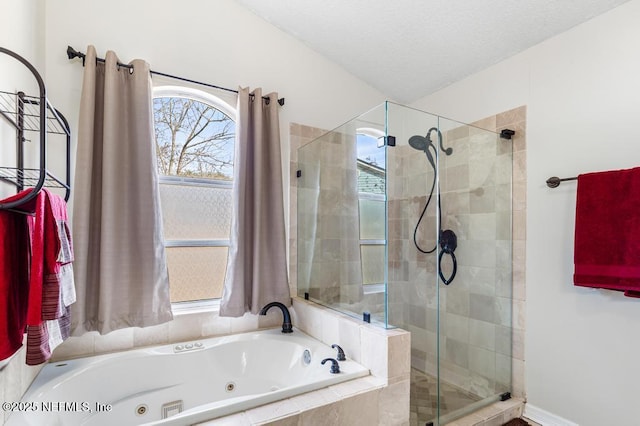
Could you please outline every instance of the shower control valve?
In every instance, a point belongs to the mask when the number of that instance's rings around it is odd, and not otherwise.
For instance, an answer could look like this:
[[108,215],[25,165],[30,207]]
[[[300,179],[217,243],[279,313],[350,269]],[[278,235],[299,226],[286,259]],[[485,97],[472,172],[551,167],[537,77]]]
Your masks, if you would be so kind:
[[344,361],[347,359],[343,350],[340,346],[336,344],[332,344],[331,347],[337,350],[337,354],[336,359],[339,361]]

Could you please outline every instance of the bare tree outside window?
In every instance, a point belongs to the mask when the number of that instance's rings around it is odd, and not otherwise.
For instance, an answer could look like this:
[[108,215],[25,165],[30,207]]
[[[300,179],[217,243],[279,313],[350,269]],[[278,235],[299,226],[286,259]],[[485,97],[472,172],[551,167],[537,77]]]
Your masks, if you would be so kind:
[[216,108],[196,100],[178,97],[159,97],[154,99],[155,133],[158,170],[161,175],[224,180],[231,180],[233,167],[233,146],[235,134],[235,124],[233,120]]

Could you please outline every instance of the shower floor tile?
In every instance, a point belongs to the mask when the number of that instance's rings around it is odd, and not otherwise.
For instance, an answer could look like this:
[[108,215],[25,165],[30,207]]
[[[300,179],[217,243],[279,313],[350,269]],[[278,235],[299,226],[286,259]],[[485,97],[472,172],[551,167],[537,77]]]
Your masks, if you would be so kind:
[[[410,383],[410,403],[411,411],[410,424],[413,426],[423,426],[430,421],[434,421],[437,415],[437,378],[412,368]],[[440,414],[443,415],[454,412],[472,403],[481,399],[477,396],[446,383],[441,383],[441,401]]]

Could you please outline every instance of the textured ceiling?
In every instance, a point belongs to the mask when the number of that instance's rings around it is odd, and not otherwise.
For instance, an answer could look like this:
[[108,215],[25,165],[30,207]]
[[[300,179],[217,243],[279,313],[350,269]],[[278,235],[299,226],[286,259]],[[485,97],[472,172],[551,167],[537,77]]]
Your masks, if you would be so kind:
[[235,0],[258,15],[385,94],[389,99],[405,103],[410,103],[592,18],[627,1],[621,0],[338,0]]

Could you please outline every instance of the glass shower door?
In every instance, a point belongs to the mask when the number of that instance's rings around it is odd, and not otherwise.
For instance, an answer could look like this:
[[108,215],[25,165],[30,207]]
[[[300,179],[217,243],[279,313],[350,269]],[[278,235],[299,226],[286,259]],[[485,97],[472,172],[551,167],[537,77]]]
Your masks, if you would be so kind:
[[384,132],[385,106],[381,105],[338,127],[303,146],[298,151],[299,176],[297,180],[298,218],[298,295],[348,314],[387,327],[386,298],[386,216],[386,156]]
[[411,332],[411,378],[410,391],[411,425],[424,425],[429,421],[435,421],[438,416],[438,309],[439,288],[437,280],[437,233],[439,224],[438,207],[438,175],[437,171],[438,153],[434,148],[438,148],[438,118],[425,112],[387,102],[387,134],[395,138],[395,147],[387,147],[388,251],[388,301],[389,323]]
[[412,366],[411,393],[412,424],[443,424],[496,400],[511,387],[511,144],[492,132],[439,117],[403,106],[387,102],[387,134],[395,136],[396,146],[387,148],[388,264],[388,295],[389,323],[412,332]]
[[[438,351],[439,413],[440,423],[466,414],[488,403],[508,396],[503,394],[511,390],[511,339],[512,293],[511,210],[512,146],[510,140],[502,139],[494,132],[441,118],[438,122],[446,152],[440,152],[438,164],[441,213],[441,239],[438,249],[442,261],[437,264],[439,279],[438,315],[439,345]],[[452,248],[449,244],[448,230],[457,235]]]

